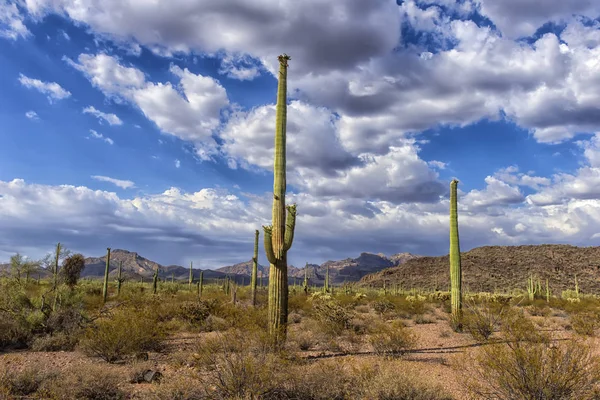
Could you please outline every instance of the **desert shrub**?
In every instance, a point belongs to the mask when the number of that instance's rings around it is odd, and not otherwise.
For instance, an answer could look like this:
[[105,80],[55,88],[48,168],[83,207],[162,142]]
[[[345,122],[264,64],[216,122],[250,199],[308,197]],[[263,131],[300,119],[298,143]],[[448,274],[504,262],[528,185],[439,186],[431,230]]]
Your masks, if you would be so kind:
[[580,312],[570,316],[570,323],[573,330],[578,334],[586,336],[594,336],[596,331],[600,325],[600,320],[597,313],[591,312]]
[[349,328],[350,321],[352,320],[353,314],[349,307],[342,307],[336,300],[329,296],[314,296],[312,300],[313,311],[315,318],[321,322],[326,331],[338,335],[345,329]]
[[413,317],[415,324],[431,324],[436,322],[435,318],[433,316],[425,314],[419,314]]
[[80,346],[88,355],[97,356],[108,362],[114,362],[139,352],[161,350],[161,341],[166,334],[158,323],[154,319],[149,317],[142,311],[137,311],[133,309],[122,309],[115,312],[109,317],[98,320],[86,330]]
[[290,323],[298,324],[299,323],[302,321],[302,317],[300,314],[296,313],[291,313],[290,315],[289,313],[288,319]]
[[555,342],[546,334],[539,333],[529,324],[518,325],[520,317],[516,317],[503,330],[506,341],[482,347],[462,366],[471,366],[466,370],[467,388],[479,398],[488,398],[512,400],[523,399],[538,399],[549,400],[590,398],[596,380],[600,378],[600,366],[598,358],[592,354],[592,348],[586,343],[578,340]]
[[391,365],[387,363],[380,366],[372,378],[361,382],[362,390],[360,398],[375,400],[395,400],[399,399],[416,400],[452,400],[452,396],[446,393],[440,386],[428,383],[427,380],[421,378],[410,373],[410,369],[405,366]]
[[22,370],[17,370],[12,367],[5,366],[0,371],[0,395],[11,396],[11,398],[18,396],[30,396],[37,392],[44,382],[54,377],[53,373],[44,370],[36,366],[27,368]]
[[191,324],[201,324],[207,319],[210,314],[210,305],[207,301],[201,300],[199,301],[188,301],[183,303],[179,305],[179,309],[177,315],[181,319]]
[[465,309],[463,315],[463,328],[477,341],[487,341],[494,331],[499,328],[501,322],[504,314],[507,309],[504,304],[490,301],[485,301],[478,305],[473,301],[467,301],[465,304]]
[[49,385],[44,385],[45,398],[59,399],[64,400],[118,400],[127,398],[126,394],[119,386],[123,381],[120,373],[115,371],[111,371],[99,365],[81,365],[76,367],[72,367],[66,370],[56,379],[49,381]]
[[60,332],[55,334],[35,337],[30,346],[31,350],[36,351],[43,351],[47,352],[60,351],[73,351],[75,348],[79,341],[79,337],[75,335]]
[[249,336],[247,332],[233,330],[204,340],[198,343],[194,355],[198,367],[203,368],[205,372],[202,377],[209,396],[219,398],[261,398],[277,391],[280,385],[279,372],[284,367],[285,363],[276,353],[270,352],[266,334],[261,337],[254,334]]
[[414,347],[416,343],[416,336],[407,329],[400,323],[395,321],[392,323],[380,323],[374,327],[374,333],[369,336],[368,341],[373,347],[376,354],[383,355],[402,355],[408,350]]
[[165,379],[161,380],[159,384],[155,386],[152,392],[145,394],[146,397],[151,400],[199,400],[207,398],[205,388],[199,376],[189,373],[185,374],[179,373],[173,376],[169,376]]
[[374,302],[373,302],[372,306],[374,311],[375,311],[381,315],[386,313],[395,309],[394,303],[393,303],[387,299],[381,299],[383,300],[378,300]]

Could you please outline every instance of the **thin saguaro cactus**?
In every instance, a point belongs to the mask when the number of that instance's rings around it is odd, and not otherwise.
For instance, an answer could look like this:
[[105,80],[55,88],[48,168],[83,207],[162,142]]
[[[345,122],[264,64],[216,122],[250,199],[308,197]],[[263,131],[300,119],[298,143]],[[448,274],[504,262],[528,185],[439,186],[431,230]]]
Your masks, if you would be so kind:
[[266,255],[270,265],[269,284],[268,313],[269,332],[275,346],[285,341],[287,333],[288,305],[287,253],[292,245],[295,227],[296,215],[296,205],[285,206],[286,184],[286,131],[287,109],[287,72],[289,56],[284,54],[278,57],[279,63],[279,76],[277,96],[274,159],[274,181],[273,192],[272,225],[264,227],[264,242]]
[[157,268],[154,273],[153,278],[153,294],[155,295],[157,294],[158,278],[158,268]]
[[110,262],[110,256],[111,248],[107,248],[107,253],[105,270],[103,286],[103,302],[106,303],[108,295],[108,281]]
[[201,298],[203,289],[203,277],[204,271],[200,271],[200,275],[198,285],[198,298]]
[[309,283],[308,278],[308,262],[306,262],[305,269],[305,273],[303,285],[303,289],[306,295],[308,295],[309,287],[308,288]]
[[117,276],[117,296],[119,296],[121,291],[121,288],[123,280],[122,275],[122,266],[123,262],[121,261],[120,260],[119,264]]
[[257,280],[258,266],[258,248],[259,234],[259,230],[255,230],[254,252],[252,262],[251,284],[252,298],[252,305],[255,306],[256,304]]
[[450,184],[450,247],[449,251],[450,267],[451,289],[451,310],[452,324],[457,331],[462,330],[462,276],[460,252],[457,207],[457,188],[458,180],[453,179]]
[[194,262],[190,261],[189,275],[188,284],[190,293],[192,291],[193,279],[193,263]]

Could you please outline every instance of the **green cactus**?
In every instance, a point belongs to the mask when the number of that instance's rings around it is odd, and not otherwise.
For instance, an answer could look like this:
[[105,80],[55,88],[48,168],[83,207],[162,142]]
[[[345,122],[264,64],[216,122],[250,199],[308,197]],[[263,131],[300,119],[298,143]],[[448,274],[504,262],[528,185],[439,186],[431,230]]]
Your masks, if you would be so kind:
[[108,278],[109,274],[110,258],[110,254],[111,248],[107,248],[107,253],[105,270],[103,288],[103,302],[106,303],[108,294]]
[[328,293],[330,289],[329,286],[329,265],[327,265],[326,268],[326,273],[325,278],[324,285],[323,289],[324,293]]
[[203,289],[203,275],[204,271],[200,271],[200,275],[198,285],[198,297],[201,298]]
[[579,295],[579,287],[577,277],[577,275],[575,275],[575,288],[576,298],[577,298],[581,297]]
[[308,295],[309,288],[308,271],[308,262],[306,262],[305,269],[305,273],[303,285],[303,289],[306,295]]
[[117,276],[117,296],[119,296],[120,295],[122,283],[124,280],[122,277],[122,266],[123,262],[121,261],[119,264]]
[[189,276],[188,283],[190,293],[192,291],[193,279],[193,263],[191,260],[190,265],[189,272]]
[[450,184],[450,247],[449,251],[451,286],[451,308],[452,324],[457,331],[462,331],[462,276],[459,240],[457,206],[457,188],[458,180],[453,179]]
[[286,186],[286,130],[287,108],[286,100],[287,90],[287,71],[289,56],[283,54],[278,57],[279,63],[279,76],[277,96],[275,144],[274,155],[274,176],[272,218],[272,226],[263,226],[265,251],[270,264],[268,310],[269,332],[276,346],[285,341],[287,333],[288,307],[287,251],[291,248],[294,234],[296,217],[296,205],[286,206],[285,202]]
[[546,281],[546,300],[549,304],[550,300],[550,296],[549,283],[547,278]]
[[158,272],[159,274],[158,268],[157,268],[154,273],[153,278],[153,294],[155,295],[157,294],[158,278]]
[[255,306],[256,304],[257,280],[258,266],[258,250],[259,234],[259,230],[255,230],[254,252],[252,262],[251,284],[252,298],[252,305]]

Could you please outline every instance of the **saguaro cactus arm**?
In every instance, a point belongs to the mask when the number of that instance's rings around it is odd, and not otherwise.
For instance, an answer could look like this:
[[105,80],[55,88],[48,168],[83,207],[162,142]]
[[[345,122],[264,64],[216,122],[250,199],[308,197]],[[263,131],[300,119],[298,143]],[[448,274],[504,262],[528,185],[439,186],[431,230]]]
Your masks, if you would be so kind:
[[284,251],[288,251],[291,248],[294,236],[295,227],[297,210],[296,209],[296,204],[292,204],[294,205],[287,206],[287,214],[285,235],[284,244]]
[[264,240],[265,252],[269,263],[274,264],[276,263],[277,259],[274,252],[273,248],[272,239],[272,225],[268,225],[270,226],[263,226],[264,234]]

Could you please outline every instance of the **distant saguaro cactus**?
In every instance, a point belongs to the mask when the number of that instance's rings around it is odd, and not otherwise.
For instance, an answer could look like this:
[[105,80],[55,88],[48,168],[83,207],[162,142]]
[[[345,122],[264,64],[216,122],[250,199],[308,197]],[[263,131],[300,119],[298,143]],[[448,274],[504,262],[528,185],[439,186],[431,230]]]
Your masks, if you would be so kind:
[[111,248],[107,248],[107,253],[105,270],[103,286],[103,302],[106,303],[108,294],[108,281],[110,262],[110,254]]
[[454,179],[450,185],[450,247],[449,251],[451,286],[451,315],[454,328],[458,331],[462,331],[462,276],[460,251],[458,225],[457,204],[457,188],[458,180]]
[[308,271],[308,262],[306,262],[305,269],[305,273],[303,285],[303,289],[306,295],[307,295],[309,290]]
[[198,298],[201,298],[203,289],[203,277],[204,271],[200,271],[200,275],[198,285]]
[[158,268],[157,268],[154,273],[153,278],[153,294],[157,294],[158,275]]
[[124,279],[122,276],[122,268],[123,262],[121,261],[120,260],[119,264],[117,276],[117,296],[119,296],[121,291],[122,281],[123,283]]
[[286,206],[285,202],[286,186],[286,131],[287,109],[287,72],[289,56],[285,54],[278,56],[279,64],[279,76],[277,96],[275,144],[274,155],[274,180],[272,216],[272,225],[264,227],[264,240],[266,256],[270,264],[268,310],[269,332],[276,346],[285,341],[287,335],[288,301],[287,252],[292,246],[296,217],[296,205]]
[[192,291],[193,279],[193,262],[191,261],[190,260],[189,278],[188,282],[189,288],[190,293]]
[[252,298],[252,305],[255,306],[256,304],[257,280],[258,264],[258,248],[259,234],[259,230],[255,230],[254,252],[252,262],[251,284]]

